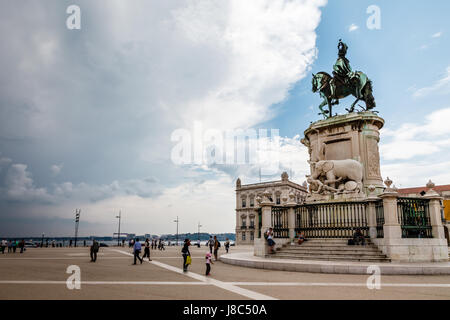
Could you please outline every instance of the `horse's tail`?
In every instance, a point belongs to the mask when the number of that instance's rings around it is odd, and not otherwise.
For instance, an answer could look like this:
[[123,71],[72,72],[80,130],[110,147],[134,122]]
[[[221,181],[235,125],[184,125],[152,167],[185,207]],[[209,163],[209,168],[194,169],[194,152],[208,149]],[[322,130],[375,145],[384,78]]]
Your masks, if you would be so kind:
[[376,106],[375,100],[372,93],[373,91],[372,85],[372,81],[368,79],[364,89],[364,99],[366,103],[366,110],[374,109]]

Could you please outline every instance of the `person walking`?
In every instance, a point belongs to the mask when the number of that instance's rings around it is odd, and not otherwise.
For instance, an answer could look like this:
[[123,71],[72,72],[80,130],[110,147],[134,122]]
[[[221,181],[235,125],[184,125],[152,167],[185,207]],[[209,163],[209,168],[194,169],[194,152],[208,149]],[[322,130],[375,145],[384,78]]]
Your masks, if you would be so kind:
[[229,251],[230,243],[229,238],[226,238],[225,246],[226,252],[227,254]]
[[142,265],[143,260],[140,256],[141,250],[142,248],[141,243],[140,243],[138,238],[137,238],[133,246],[134,256],[134,265],[136,265],[136,259],[138,259]]
[[144,254],[142,258],[142,259],[146,257],[148,257],[148,260],[151,261],[152,261],[150,257],[150,243],[148,237],[145,242],[144,249]]
[[218,251],[221,245],[217,238],[217,236],[214,236],[214,253],[215,261],[219,260],[218,259]]
[[91,262],[96,262],[97,256],[97,254],[99,250],[99,243],[95,240],[93,240],[93,242],[90,248],[90,252]]
[[19,243],[20,252],[21,254],[24,252],[25,246],[25,242],[23,238]]
[[212,257],[211,253],[209,252],[207,252],[206,255],[206,271],[205,275],[208,276],[210,275],[211,265],[212,264],[213,264],[211,257]]
[[17,245],[17,244],[16,240],[13,240],[12,243],[12,247],[13,253],[16,253]]
[[4,238],[1,243],[1,249],[3,255],[7,246],[7,242]]
[[11,239],[8,243],[8,253],[11,253],[12,251],[12,243]]
[[191,257],[191,255],[189,250],[190,242],[190,241],[187,237],[184,241],[184,243],[181,253],[182,251],[183,261],[183,271],[186,272],[187,272],[188,266],[189,265],[188,260],[188,256],[190,261]]
[[208,243],[210,250],[211,255],[213,251],[214,243],[215,243],[213,238],[212,237],[211,235],[208,241]]

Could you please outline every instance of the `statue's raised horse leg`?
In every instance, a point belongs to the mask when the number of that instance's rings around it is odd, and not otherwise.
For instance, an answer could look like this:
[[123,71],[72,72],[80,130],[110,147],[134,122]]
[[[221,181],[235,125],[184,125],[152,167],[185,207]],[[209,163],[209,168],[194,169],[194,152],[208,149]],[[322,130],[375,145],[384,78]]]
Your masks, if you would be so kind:
[[324,110],[323,108],[325,105],[329,105],[330,109],[331,108],[330,106],[330,102],[328,98],[326,97],[324,97],[324,99],[320,105],[319,104],[319,108],[321,112],[320,114],[319,112],[319,115],[323,115],[325,119],[329,116],[326,115],[330,112],[328,110]]
[[351,113],[354,112],[355,107],[357,102],[359,102],[360,98],[357,98],[351,106],[351,108],[347,111]]

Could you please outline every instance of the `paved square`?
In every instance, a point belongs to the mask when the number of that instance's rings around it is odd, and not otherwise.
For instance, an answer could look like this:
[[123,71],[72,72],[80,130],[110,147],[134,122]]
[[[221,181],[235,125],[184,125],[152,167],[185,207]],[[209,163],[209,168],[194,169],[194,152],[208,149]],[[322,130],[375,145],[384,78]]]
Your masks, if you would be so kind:
[[[181,247],[169,247],[164,251],[152,250],[152,263],[145,260],[143,264],[132,265],[133,261],[131,249],[115,247],[101,248],[96,263],[90,262],[89,248],[77,248],[30,248],[25,253],[6,254],[0,255],[0,299],[167,299],[205,299],[209,300],[224,299],[394,299],[450,299],[450,275],[412,276],[397,276],[391,275],[381,276],[381,289],[368,289],[366,283],[369,275],[346,275],[305,273],[254,269],[225,264],[219,261],[213,264],[211,276],[204,277],[205,267],[204,258],[208,247],[191,247],[193,261],[188,273],[182,273]],[[70,274],[65,272],[70,265],[77,265],[81,271],[81,289],[68,290],[66,283]],[[231,247],[231,252],[248,251],[252,247]]]

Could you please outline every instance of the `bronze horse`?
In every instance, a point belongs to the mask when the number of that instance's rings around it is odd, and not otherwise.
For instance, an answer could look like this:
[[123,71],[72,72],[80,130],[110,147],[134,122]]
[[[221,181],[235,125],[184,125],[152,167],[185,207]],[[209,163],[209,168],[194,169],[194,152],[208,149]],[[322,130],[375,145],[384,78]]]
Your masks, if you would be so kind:
[[[362,110],[367,111],[376,107],[375,100],[372,94],[372,83],[363,72],[357,71],[352,79],[347,84],[340,80],[335,81],[336,85],[335,95],[332,95],[330,85],[330,81],[332,78],[327,72],[320,72],[316,74],[313,74],[312,85],[312,92],[320,92],[320,96],[325,100],[319,105],[320,112],[319,115],[322,115],[327,118],[332,116],[332,106],[339,104],[339,100],[353,94],[356,98],[355,102],[351,105],[350,109],[345,109],[349,112],[354,112],[355,107],[357,102],[361,100],[365,102],[366,108]],[[328,105],[329,110],[323,110],[324,105]]]

